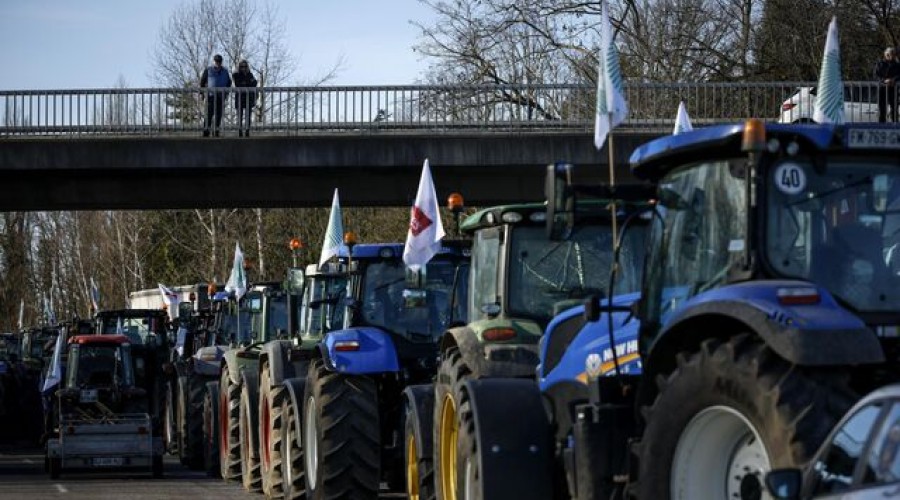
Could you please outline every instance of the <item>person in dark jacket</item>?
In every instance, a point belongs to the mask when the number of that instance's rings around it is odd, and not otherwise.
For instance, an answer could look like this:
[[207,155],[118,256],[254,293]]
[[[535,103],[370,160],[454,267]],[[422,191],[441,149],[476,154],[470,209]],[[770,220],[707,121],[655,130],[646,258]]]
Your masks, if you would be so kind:
[[210,126],[215,117],[214,135],[219,137],[222,117],[223,105],[225,97],[225,91],[213,91],[212,89],[225,88],[231,87],[232,83],[229,73],[222,65],[222,55],[216,54],[213,58],[214,64],[206,68],[201,76],[200,82],[200,86],[209,88],[210,90],[205,93],[207,104],[207,112],[203,134],[204,138],[210,136]]
[[886,115],[887,107],[890,106],[891,110],[891,122],[898,122],[897,95],[898,80],[900,82],[900,62],[897,61],[894,48],[889,47],[884,50],[883,59],[876,64],[874,74],[879,83],[878,105],[879,111],[879,122],[882,123],[886,121]]
[[249,68],[249,63],[245,60],[241,60],[238,66],[238,71],[233,73],[234,86],[240,88],[235,95],[235,105],[237,113],[238,121],[239,136],[245,136],[249,137],[252,112],[257,98],[257,91],[248,88],[255,88],[258,83]]

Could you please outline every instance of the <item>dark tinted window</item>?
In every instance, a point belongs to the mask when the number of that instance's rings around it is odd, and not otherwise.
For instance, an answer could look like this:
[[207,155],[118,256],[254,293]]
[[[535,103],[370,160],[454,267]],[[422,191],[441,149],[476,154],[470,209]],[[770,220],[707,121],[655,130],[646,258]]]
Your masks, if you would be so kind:
[[832,439],[826,452],[813,466],[813,472],[816,482],[813,493],[818,494],[833,493],[843,491],[852,486],[855,468],[865,448],[867,440],[880,412],[881,404],[877,403],[863,407],[858,411],[840,427]]
[[863,484],[885,484],[900,481],[900,442],[900,404],[894,403],[883,422],[880,426],[867,457],[867,466],[862,480]]

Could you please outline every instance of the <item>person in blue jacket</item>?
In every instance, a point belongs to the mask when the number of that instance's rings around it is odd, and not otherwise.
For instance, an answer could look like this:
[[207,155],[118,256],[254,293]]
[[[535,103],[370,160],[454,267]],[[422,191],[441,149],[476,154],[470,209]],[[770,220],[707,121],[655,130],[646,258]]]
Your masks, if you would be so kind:
[[[202,74],[200,81],[200,86],[211,89],[216,88],[228,88],[233,84],[228,70],[222,66],[223,57],[217,53],[213,58],[214,64],[206,68]],[[221,124],[225,91],[210,91],[205,92],[207,104],[207,112],[203,134],[204,138],[210,136],[210,126],[215,116],[214,136],[219,136]]]

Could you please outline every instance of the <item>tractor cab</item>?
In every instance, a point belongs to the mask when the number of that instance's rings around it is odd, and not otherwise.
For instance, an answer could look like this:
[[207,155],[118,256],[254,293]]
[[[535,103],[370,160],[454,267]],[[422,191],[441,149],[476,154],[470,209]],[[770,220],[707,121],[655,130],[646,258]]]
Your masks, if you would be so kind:
[[91,408],[120,413],[124,411],[126,403],[142,398],[146,404],[146,391],[136,387],[129,339],[122,335],[85,335],[69,338],[65,383],[58,394],[61,404],[61,413],[68,413],[91,410]]

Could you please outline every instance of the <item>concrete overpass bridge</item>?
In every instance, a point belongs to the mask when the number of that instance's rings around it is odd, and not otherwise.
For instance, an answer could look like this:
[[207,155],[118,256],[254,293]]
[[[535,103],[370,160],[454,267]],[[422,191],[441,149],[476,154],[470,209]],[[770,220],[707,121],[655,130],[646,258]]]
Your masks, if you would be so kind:
[[[200,89],[111,89],[56,91],[0,91],[0,210],[54,210],[328,206],[334,188],[340,188],[342,204],[349,206],[409,205],[414,197],[423,160],[429,157],[439,197],[461,191],[470,206],[542,199],[544,165],[557,161],[575,162],[582,181],[599,182],[608,179],[608,145],[597,152],[592,137],[595,88],[582,85],[487,85],[483,86],[299,87],[253,89],[259,94],[251,138],[237,137],[231,100],[243,96],[238,89],[221,89],[226,110],[221,137],[201,138],[205,104]],[[782,118],[781,104],[801,83],[786,82],[774,84],[640,84],[626,87],[630,111],[628,120],[615,130],[613,152],[617,181],[630,180],[626,161],[635,147],[654,137],[671,132],[678,102],[685,101],[695,126],[760,117],[772,121]]]

